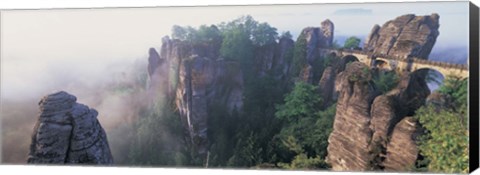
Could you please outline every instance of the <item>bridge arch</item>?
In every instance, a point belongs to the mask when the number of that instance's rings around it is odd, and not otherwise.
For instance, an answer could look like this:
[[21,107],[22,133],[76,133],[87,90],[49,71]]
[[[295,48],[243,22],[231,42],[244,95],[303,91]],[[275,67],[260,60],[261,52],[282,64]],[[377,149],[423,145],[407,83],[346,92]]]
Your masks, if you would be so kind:
[[377,60],[373,60],[373,67],[374,67],[381,70],[391,71],[392,69],[389,63],[389,62],[386,61],[381,59],[375,59]]
[[335,52],[330,52],[330,54],[329,52],[327,56],[331,58],[336,58],[337,57],[337,53]]
[[428,87],[432,93],[435,89],[436,91],[443,83],[446,77],[443,73],[435,69],[431,68],[419,68],[421,69],[417,69],[411,73],[414,74],[424,77]]
[[346,64],[347,63],[356,61],[360,61],[359,60],[356,56],[352,55],[346,55],[343,57],[342,58]]

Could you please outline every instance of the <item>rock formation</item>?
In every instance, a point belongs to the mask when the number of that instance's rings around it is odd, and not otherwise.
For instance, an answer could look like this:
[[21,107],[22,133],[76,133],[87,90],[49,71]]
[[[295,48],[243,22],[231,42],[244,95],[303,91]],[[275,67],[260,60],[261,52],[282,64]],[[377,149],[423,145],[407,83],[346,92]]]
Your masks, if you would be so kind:
[[294,46],[294,41],[289,38],[284,37],[280,38],[275,51],[275,54],[273,62],[274,75],[277,80],[286,80],[290,74],[291,60],[293,56]]
[[384,169],[387,171],[394,171],[398,172],[403,171],[410,171],[414,166],[418,158],[419,149],[417,143],[419,137],[422,133],[422,130],[418,122],[412,117],[404,117],[395,127],[391,136],[391,140],[388,144],[385,159],[383,163]]
[[[303,37],[306,41],[306,61],[307,63],[303,69],[301,75],[302,80],[312,84],[317,82],[319,77],[314,77],[314,64],[315,60],[320,58],[320,52],[317,50],[320,48],[328,48],[332,46],[334,33],[334,25],[331,21],[327,19],[321,23],[321,27],[308,27],[303,29],[301,33],[300,37]],[[296,40],[298,41],[303,40],[300,38]]]
[[286,82],[288,78],[290,72],[291,60],[293,56],[294,42],[292,39],[284,37],[280,38],[278,43],[273,43],[262,46],[256,47],[254,53],[254,62],[253,64],[255,68],[255,75],[258,77],[263,77],[267,75],[271,75],[277,80],[283,80]]
[[425,16],[416,16],[412,14],[408,14],[396,18],[385,23],[382,27],[375,25],[366,39],[364,47],[364,50],[379,55],[386,55],[400,58],[415,57],[427,59],[436,41],[436,39],[439,34],[438,28],[439,28],[439,14],[433,14]]
[[368,71],[368,67],[364,64],[359,62],[353,62],[347,66],[347,68],[337,76],[336,87],[339,93],[339,97],[337,103],[337,108],[332,132],[329,137],[328,142],[329,144],[327,149],[328,153],[326,160],[332,167],[332,170],[338,171],[345,170],[368,170],[370,161],[369,145],[372,133],[371,129],[369,129],[370,119],[370,106],[373,100],[377,95],[375,88],[371,82],[371,76]]
[[97,118],[98,112],[82,104],[76,103],[76,97],[62,91],[45,96],[39,103],[40,109],[40,116],[35,126],[27,162],[37,164],[113,164],[113,159],[109,147],[106,135]]
[[[210,108],[214,105],[220,104],[230,113],[236,110],[240,110],[243,105],[243,74],[240,68],[240,64],[233,61],[226,61],[219,57],[220,44],[218,42],[212,43],[200,43],[192,44],[188,42],[179,40],[172,40],[165,36],[162,41],[159,57],[152,51],[148,60],[162,60],[160,61],[149,61],[148,67],[157,67],[153,74],[149,77],[150,81],[149,92],[153,91],[158,94],[169,94],[153,98],[154,101],[174,101],[179,112],[181,120],[185,129],[191,144],[199,155],[205,156],[208,150],[207,122],[208,118],[211,113]],[[273,57],[275,53],[275,46],[273,50],[267,50],[267,55],[271,55],[271,58],[263,61],[267,67],[261,70],[272,69]]]
[[[329,138],[328,153],[326,160],[331,166],[333,170],[349,171],[384,170],[394,170],[399,171],[408,170],[414,166],[418,153],[416,142],[417,137],[421,131],[418,123],[411,117],[417,109],[424,105],[428,96],[430,103],[443,104],[441,100],[429,96],[430,92],[425,81],[425,72],[402,73],[398,85],[384,95],[380,95],[370,81],[372,77],[364,76],[366,72],[370,74],[370,69],[360,62],[350,63],[342,73],[341,63],[337,69],[341,72],[336,76],[335,85],[335,90],[338,94],[337,111],[335,118],[333,130]],[[428,16],[403,15],[380,26],[375,25],[367,38],[363,49],[373,55],[397,57],[405,59],[409,57],[427,58],[438,36],[439,17],[436,13]],[[323,82],[330,79],[332,70],[327,69],[321,82],[321,86],[326,87]]]
[[[416,149],[415,141],[413,135],[419,133],[416,123],[411,131],[404,132],[405,128],[408,127],[405,123],[401,124],[405,117],[412,114],[425,103],[425,100],[430,92],[426,83],[422,76],[417,75],[416,73],[404,74],[396,88],[383,95],[379,95],[375,86],[372,86],[370,71],[364,63],[355,62],[348,65],[346,69],[337,76],[336,87],[339,94],[337,105],[337,110],[333,130],[329,138],[328,154],[327,160],[332,166],[332,170],[351,170],[355,171],[378,170],[395,170],[401,167],[391,165],[391,162],[385,162],[387,158],[391,161],[404,160],[401,156],[409,155],[405,152],[410,149]],[[400,155],[397,150],[398,143],[411,143]],[[412,161],[405,160],[402,164],[413,166],[416,159]],[[396,136],[391,135],[396,131]],[[409,137],[409,141],[404,139]],[[407,119],[412,123],[411,119]]]
[[149,77],[148,86],[148,101],[152,103],[155,99],[164,98],[164,96],[168,95],[169,93],[168,80],[169,82],[169,72],[167,60],[165,58],[161,58],[158,53],[154,48],[150,48],[149,50],[148,67],[148,73]]
[[207,121],[211,111],[209,111],[210,106],[215,103],[224,105],[228,111],[238,110],[242,108],[243,102],[242,98],[243,92],[243,79],[239,65],[234,62],[229,62],[221,60],[217,61],[211,60],[204,57],[195,56],[183,60],[180,67],[179,80],[177,88],[177,93],[176,104],[183,122],[186,124],[190,137],[192,143],[200,155],[204,155],[208,152]]
[[326,68],[325,69],[322,76],[322,77],[319,82],[319,87],[320,95],[323,101],[322,108],[326,108],[326,107],[330,106],[334,98],[334,96],[336,96],[334,89],[335,83],[336,72],[332,66],[330,66]]

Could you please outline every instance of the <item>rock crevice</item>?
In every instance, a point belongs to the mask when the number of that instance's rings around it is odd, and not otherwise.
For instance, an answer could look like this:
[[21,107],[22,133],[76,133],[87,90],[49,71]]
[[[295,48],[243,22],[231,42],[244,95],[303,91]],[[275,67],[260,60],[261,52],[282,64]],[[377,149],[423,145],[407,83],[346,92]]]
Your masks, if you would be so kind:
[[76,97],[62,91],[45,96],[39,103],[40,109],[40,117],[35,125],[27,163],[44,164],[113,164],[113,159],[110,150],[105,132],[97,119],[98,112],[94,109],[82,104],[76,103]]

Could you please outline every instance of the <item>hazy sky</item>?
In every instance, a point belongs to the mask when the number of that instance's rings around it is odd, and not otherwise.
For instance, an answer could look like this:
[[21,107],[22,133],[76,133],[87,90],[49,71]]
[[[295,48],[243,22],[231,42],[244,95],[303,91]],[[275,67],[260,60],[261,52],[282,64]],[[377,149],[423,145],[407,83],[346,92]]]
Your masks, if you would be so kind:
[[229,21],[243,15],[252,15],[257,21],[266,22],[278,29],[279,33],[283,31],[291,31],[295,38],[303,28],[309,26],[319,26],[320,22],[328,18],[335,24],[335,35],[352,36],[366,36],[375,24],[381,25],[387,21],[404,14],[411,13],[418,15],[427,15],[437,12],[440,16],[440,33],[436,46],[447,45],[468,45],[468,2],[449,2],[427,3],[417,3],[337,4],[303,5],[206,7],[156,8],[52,10],[2,11],[1,16],[0,46],[1,50],[1,98],[16,98],[20,95],[31,97],[41,97],[46,92],[62,89],[68,84],[79,82],[84,83],[107,79],[109,74],[100,74],[111,68],[114,63],[127,65],[137,59],[147,59],[147,52],[150,47],[160,48],[161,44],[161,38],[169,34],[173,25],[188,25],[196,27],[202,24],[217,24],[224,21]]

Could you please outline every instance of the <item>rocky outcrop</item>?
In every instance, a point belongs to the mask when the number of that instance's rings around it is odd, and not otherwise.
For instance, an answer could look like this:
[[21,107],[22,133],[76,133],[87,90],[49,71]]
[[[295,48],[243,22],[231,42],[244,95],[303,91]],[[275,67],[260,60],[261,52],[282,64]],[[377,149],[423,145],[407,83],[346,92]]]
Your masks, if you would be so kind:
[[[369,84],[371,78],[365,74],[371,74],[369,69],[363,63],[355,62],[348,65],[344,72],[340,73],[337,77],[336,85],[340,95],[337,104],[337,112],[335,118],[333,131],[329,138],[328,154],[327,159],[332,166],[332,170],[339,170],[343,171],[348,170],[358,171],[375,170],[387,170],[386,166],[392,167],[391,161],[405,160],[397,154],[387,152],[395,152],[395,146],[402,142],[407,142],[404,137],[411,137],[419,132],[416,130],[409,132],[403,132],[406,127],[404,123],[398,124],[407,116],[411,115],[424,104],[426,99],[430,92],[424,79],[415,73],[403,75],[397,87],[385,94],[377,96],[376,87]],[[405,161],[400,165],[414,166],[415,161]],[[394,136],[391,134],[396,131],[398,133]],[[411,144],[415,144],[414,140],[410,140]],[[411,149],[416,149],[416,145],[413,145]],[[385,162],[388,157],[391,162]]]
[[[365,64],[362,69],[361,63],[356,62],[347,64],[347,68],[343,68],[341,63],[336,67],[338,74],[335,81],[335,90],[338,94],[337,111],[335,118],[333,130],[329,138],[328,153],[326,160],[331,165],[333,170],[350,171],[381,170],[407,170],[413,167],[417,159],[418,151],[416,143],[416,138],[420,132],[417,122],[411,117],[417,109],[425,104],[427,97],[429,97],[428,103],[442,105],[445,101],[436,96],[429,96],[430,92],[425,79],[425,72],[419,71],[412,73],[402,73],[398,85],[392,90],[383,95],[377,96],[376,87],[368,83],[361,83],[370,81],[370,76],[364,76],[365,71],[372,74]],[[405,59],[410,57],[427,58],[438,36],[439,17],[436,13],[429,16],[404,15],[385,23],[382,27],[375,25],[367,38],[363,49],[373,55],[397,57]],[[331,71],[327,69],[326,74],[321,78],[327,80]]]
[[322,107],[323,109],[331,105],[333,101],[334,96],[336,96],[334,89],[335,83],[335,78],[337,74],[332,66],[330,66],[326,68],[325,69],[322,76],[322,77],[319,82],[319,87],[320,95],[323,100]]
[[273,67],[275,63],[274,64],[274,59],[276,51],[277,43],[271,43],[273,44],[269,44],[255,48],[254,55],[254,62],[255,72],[258,76],[262,77],[266,75],[268,72],[272,73]]
[[[219,57],[219,52],[221,40],[214,40],[203,43],[191,43],[186,41],[176,40],[171,40],[168,36],[163,38],[159,56],[157,57],[155,51],[150,50],[149,64],[148,66],[149,70],[155,68],[153,72],[149,71],[150,84],[148,92],[154,91],[152,94],[169,94],[161,96],[155,96],[152,101],[173,101],[178,109],[181,119],[191,145],[200,156],[205,156],[208,150],[207,122],[212,111],[208,110],[214,106],[224,108],[226,111],[231,113],[236,110],[240,110],[243,105],[243,74],[240,68],[240,64],[233,61],[227,61]],[[257,70],[266,72],[272,70],[275,62],[274,58],[276,45],[272,45],[271,49],[265,50],[259,55],[260,61],[258,65],[263,65]]]
[[188,130],[192,144],[193,144],[198,154],[202,155],[206,155],[208,148],[207,126],[208,116],[212,113],[209,110],[213,104],[222,104],[230,112],[241,109],[243,104],[242,96],[243,94],[243,79],[240,67],[237,63],[220,60],[216,61],[203,57],[194,56],[183,60],[180,67],[179,80],[176,102],[180,115]]
[[294,46],[294,41],[289,38],[283,37],[281,38],[280,38],[277,46],[275,52],[273,67],[274,69],[274,75],[277,80],[281,80],[286,81],[290,73],[291,61],[291,60],[293,56]]
[[98,112],[82,104],[76,103],[76,97],[62,91],[45,96],[39,103],[40,109],[40,116],[35,126],[27,162],[37,164],[112,164],[113,160],[105,132],[97,119]]
[[332,46],[334,33],[334,25],[331,21],[327,19],[321,23],[321,27],[308,27],[303,29],[297,41],[302,41],[304,38],[306,42],[306,59],[305,57],[307,63],[303,69],[300,75],[304,81],[312,84],[318,82],[320,77],[315,77],[314,72],[314,64],[316,61],[316,59],[320,59],[321,54],[319,51],[320,48],[328,48]]
[[334,31],[334,26],[333,22],[332,22],[328,19],[322,22],[321,21],[321,26],[323,39],[320,40],[319,47],[331,47],[333,43]]
[[332,167],[332,170],[339,171],[351,170],[360,171],[369,170],[371,157],[370,158],[369,148],[372,132],[369,127],[370,123],[370,113],[371,103],[377,95],[375,88],[371,82],[372,78],[368,71],[368,67],[364,64],[359,62],[353,62],[347,66],[347,68],[337,76],[336,84],[339,94],[335,118],[333,126],[333,130],[328,139],[329,144],[327,149],[328,153],[326,160]]
[[366,39],[364,47],[364,51],[372,52],[377,55],[386,55],[400,58],[415,57],[427,59],[436,41],[436,39],[439,34],[438,28],[439,28],[439,14],[433,14],[425,16],[416,16],[412,14],[408,14],[396,18],[385,23],[382,27],[375,25]]
[[398,172],[403,171],[407,171],[411,170],[414,166],[417,160],[419,151],[417,143],[418,139],[422,132],[420,125],[413,117],[404,117],[395,127],[391,136],[391,140],[388,144],[385,159],[383,163],[384,169],[387,171],[394,171]]
[[254,60],[253,65],[255,69],[255,73],[257,77],[263,77],[267,75],[271,75],[277,80],[287,80],[290,71],[291,61],[293,56],[294,42],[291,38],[281,37],[278,43],[272,43],[261,46],[256,47],[254,51]]
[[333,59],[331,65],[331,66],[326,67],[319,82],[319,87],[320,95],[323,100],[322,108],[325,108],[329,106],[335,101],[338,99],[338,89],[335,88],[335,82],[339,73],[344,71],[348,63],[356,61],[351,57],[347,56],[339,59]]
[[148,91],[147,91],[149,100],[147,101],[152,102],[156,99],[163,98],[167,95],[169,94],[169,87],[167,86],[169,81],[169,69],[167,61],[165,58],[161,58],[158,53],[154,48],[150,48],[149,50],[148,67],[148,73],[149,77],[148,82]]

